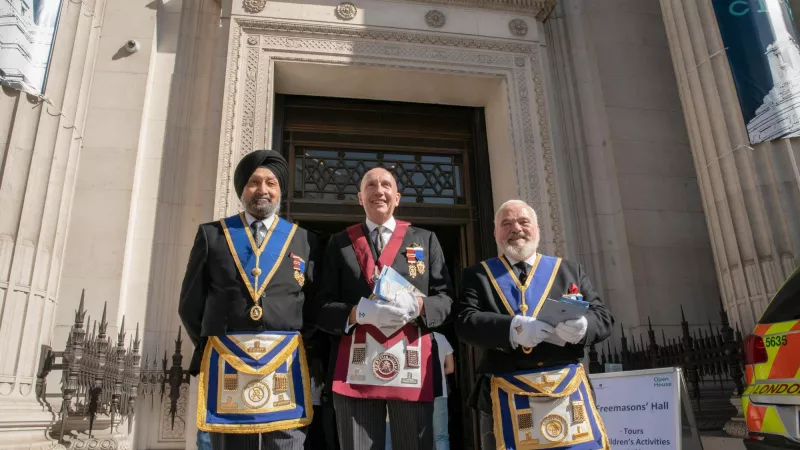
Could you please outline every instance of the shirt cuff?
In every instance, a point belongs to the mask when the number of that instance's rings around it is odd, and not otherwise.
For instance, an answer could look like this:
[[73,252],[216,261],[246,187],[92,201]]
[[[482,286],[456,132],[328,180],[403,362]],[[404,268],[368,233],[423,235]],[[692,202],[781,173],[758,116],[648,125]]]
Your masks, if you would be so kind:
[[348,334],[350,331],[356,324],[350,324],[349,320],[349,316],[346,320],[346,325],[344,329],[344,334]]

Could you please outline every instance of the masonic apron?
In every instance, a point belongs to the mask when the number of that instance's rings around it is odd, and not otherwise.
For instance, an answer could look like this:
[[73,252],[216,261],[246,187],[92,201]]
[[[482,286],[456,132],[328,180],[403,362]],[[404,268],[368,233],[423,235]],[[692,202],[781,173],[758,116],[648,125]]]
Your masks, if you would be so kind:
[[[244,331],[209,337],[205,348],[199,377],[197,423],[199,430],[224,433],[259,433],[303,427],[311,423],[313,414],[308,371],[302,338],[298,331]],[[257,247],[243,214],[221,220],[225,236],[237,268],[250,294],[253,304],[249,310],[252,320],[260,320],[262,315],[260,300],[265,289],[277,270],[295,233],[297,226],[277,217],[261,245]],[[295,260],[294,266],[296,278],[303,273]]]
[[[491,378],[491,393],[494,433],[498,449],[559,449],[592,450],[610,448],[603,424],[595,406],[587,377],[581,364],[571,364],[512,373],[494,374]],[[550,290],[562,259],[538,254],[526,284],[521,284],[505,258],[492,258],[482,263],[495,290],[509,314],[536,317]],[[523,352],[531,353],[533,349],[523,347]]]
[[[352,334],[343,336],[339,345],[332,388],[333,392],[350,397],[362,398],[429,402],[434,400],[432,344],[430,333],[424,331],[412,321],[397,330],[386,330],[370,325],[358,325]],[[376,263],[361,224],[352,226],[347,229],[360,268],[370,287],[374,288],[378,273],[386,266],[391,266],[397,255],[409,226],[408,222],[397,221],[396,229]],[[421,267],[421,249],[407,249],[408,266]]]

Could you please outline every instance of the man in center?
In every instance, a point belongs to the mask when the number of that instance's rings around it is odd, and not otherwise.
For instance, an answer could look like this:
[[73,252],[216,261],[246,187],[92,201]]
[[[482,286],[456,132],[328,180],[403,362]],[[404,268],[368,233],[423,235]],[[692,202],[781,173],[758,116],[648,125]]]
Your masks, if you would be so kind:
[[[331,237],[323,259],[325,269],[317,296],[319,328],[334,335],[328,385],[332,392],[341,449],[378,450],[384,448],[387,410],[392,427],[392,448],[406,450],[433,449],[432,419],[434,398],[440,393],[442,383],[438,371],[438,352],[431,331],[444,324],[451,311],[453,289],[440,245],[434,233],[395,219],[393,214],[401,198],[393,174],[382,168],[374,168],[363,176],[358,197],[367,219]],[[404,292],[387,301],[370,298],[379,275],[384,266],[390,266],[423,295]]]

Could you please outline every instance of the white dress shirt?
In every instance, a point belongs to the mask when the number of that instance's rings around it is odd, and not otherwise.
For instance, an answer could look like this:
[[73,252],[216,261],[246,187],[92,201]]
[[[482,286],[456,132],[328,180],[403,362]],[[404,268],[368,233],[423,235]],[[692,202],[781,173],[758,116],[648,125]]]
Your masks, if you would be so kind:
[[[382,226],[384,227],[382,233],[382,239],[385,247],[387,245],[396,227],[396,221],[392,215]],[[366,219],[366,224],[369,231],[369,237],[377,247],[377,241],[373,237],[373,232],[379,225],[375,223],[368,219]]]
[[[536,260],[537,254],[535,251],[532,256],[531,256],[527,259],[525,261],[528,265],[532,267],[534,264]],[[515,259],[511,256],[505,255],[505,257],[508,261],[512,268],[513,270],[514,265],[515,265],[521,261]]]
[[[396,221],[392,215],[383,225],[382,238],[385,247],[388,243],[396,227]],[[377,243],[375,239],[373,239],[373,232],[379,225],[366,218],[366,224],[369,231],[368,239],[372,240],[373,244],[377,247]],[[350,323],[349,316],[346,321],[345,334],[355,325]]]
[[[265,230],[269,230],[275,220],[275,215],[273,214],[260,221],[265,225]],[[245,212],[245,218],[247,222],[248,226],[252,227],[253,223],[258,220],[248,212]]]

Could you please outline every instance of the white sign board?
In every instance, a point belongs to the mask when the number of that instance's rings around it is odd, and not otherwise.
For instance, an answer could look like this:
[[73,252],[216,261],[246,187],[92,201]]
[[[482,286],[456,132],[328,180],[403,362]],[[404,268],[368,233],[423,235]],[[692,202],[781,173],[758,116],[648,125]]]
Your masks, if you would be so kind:
[[681,407],[689,409],[682,411],[694,425],[690,405],[681,405],[683,381],[679,367],[647,370],[596,374],[589,375],[596,397],[596,404],[607,433],[612,448],[616,450],[669,450],[687,448],[682,441],[683,431],[682,414]]

